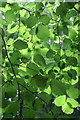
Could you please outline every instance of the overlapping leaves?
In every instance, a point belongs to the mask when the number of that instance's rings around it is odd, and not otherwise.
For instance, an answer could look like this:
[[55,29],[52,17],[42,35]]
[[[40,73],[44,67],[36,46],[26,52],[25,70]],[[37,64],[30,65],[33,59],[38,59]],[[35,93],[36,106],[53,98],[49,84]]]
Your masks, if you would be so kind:
[[4,30],[4,35],[2,35],[2,50],[3,56],[2,54],[3,60],[2,76],[3,82],[3,114],[4,118],[14,117],[31,118],[55,118],[56,114],[59,118],[63,111],[66,114],[70,114],[75,113],[74,108],[80,107],[77,100],[80,94],[79,88],[76,88],[75,82],[77,85],[79,73],[77,68],[80,64],[79,60],[78,60],[80,48],[80,44],[78,36],[78,23],[79,21],[77,16],[78,14],[78,3],[62,2],[58,2],[58,4],[53,2],[38,2],[23,4],[2,2],[2,7],[0,8],[3,14],[2,24],[0,24],[0,28]]

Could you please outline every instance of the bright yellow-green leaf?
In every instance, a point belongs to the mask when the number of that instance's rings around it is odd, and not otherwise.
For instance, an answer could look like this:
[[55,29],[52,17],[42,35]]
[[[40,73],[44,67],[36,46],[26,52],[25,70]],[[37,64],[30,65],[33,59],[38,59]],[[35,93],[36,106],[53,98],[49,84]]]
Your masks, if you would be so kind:
[[66,95],[62,95],[60,96],[55,98],[54,103],[56,106],[61,106],[65,103],[66,97]]
[[79,103],[75,100],[70,98],[67,98],[67,102],[69,102],[72,106],[74,108],[78,107]]
[[72,109],[71,107],[66,101],[65,103],[62,107],[62,111],[66,114],[72,114],[74,110],[73,111],[73,107]]

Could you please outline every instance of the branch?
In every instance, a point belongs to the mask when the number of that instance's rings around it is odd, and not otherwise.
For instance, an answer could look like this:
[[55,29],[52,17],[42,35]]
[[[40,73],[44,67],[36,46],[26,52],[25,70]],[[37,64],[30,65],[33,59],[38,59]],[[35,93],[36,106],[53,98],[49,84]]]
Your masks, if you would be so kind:
[[[22,9],[23,9],[30,13],[31,12],[33,12],[27,8],[21,7],[19,8]],[[8,5],[13,6],[13,4],[9,3],[7,3]]]
[[33,92],[20,83],[18,84],[21,85],[23,87],[32,94],[33,94],[46,104],[47,104],[47,102],[43,100],[40,96],[36,95],[35,92]]
[[79,14],[80,12],[76,7],[73,7]]
[[23,9],[30,13],[31,12],[33,12],[27,8],[21,7],[20,6],[21,11]]
[[4,37],[5,36],[1,35],[4,45],[6,53],[6,56],[11,66],[12,70],[13,73],[15,77],[16,77],[16,76],[13,66],[9,57],[8,58],[8,54],[5,41],[4,38]]
[[20,87],[18,82],[18,101],[20,101]]
[[23,108],[23,100],[21,100],[20,103],[20,107],[19,116],[23,118],[22,112]]

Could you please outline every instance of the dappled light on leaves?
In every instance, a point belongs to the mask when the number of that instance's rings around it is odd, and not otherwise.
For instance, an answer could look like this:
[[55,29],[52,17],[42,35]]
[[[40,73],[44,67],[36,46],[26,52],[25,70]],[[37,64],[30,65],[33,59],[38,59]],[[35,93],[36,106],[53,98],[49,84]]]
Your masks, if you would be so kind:
[[0,28],[1,34],[0,34],[2,42],[0,45],[2,44],[2,65],[0,63],[0,67],[2,66],[2,71],[0,71],[2,74],[2,84],[0,87],[2,90],[2,109],[0,106],[0,114],[2,110],[3,119],[11,118],[12,119],[29,119],[29,118],[33,119],[44,118],[42,119],[49,118],[53,119],[60,118],[67,118],[71,119],[73,118],[80,119],[80,82],[79,84],[80,78],[80,44],[79,37],[80,39],[79,30],[79,15],[80,11],[78,2],[61,2],[57,1],[51,2],[44,1],[40,2],[11,2],[0,2],[0,9],[1,13]]

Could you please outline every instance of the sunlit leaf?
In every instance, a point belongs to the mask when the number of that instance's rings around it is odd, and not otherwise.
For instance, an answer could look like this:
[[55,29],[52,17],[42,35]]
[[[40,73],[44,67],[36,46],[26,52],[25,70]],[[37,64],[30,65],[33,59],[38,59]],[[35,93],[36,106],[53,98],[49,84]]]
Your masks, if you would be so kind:
[[38,25],[38,28],[36,29],[38,29],[36,34],[39,39],[44,40],[48,40],[49,36],[49,31],[47,27],[43,25],[39,24],[41,25]]
[[66,95],[61,95],[63,96],[56,97],[54,101],[55,105],[57,106],[61,106],[65,103],[66,99]]
[[70,103],[69,105],[66,101],[65,103],[62,107],[62,111],[66,114],[72,114],[74,110],[73,109],[70,105]]
[[72,106],[74,108],[78,107],[79,103],[75,100],[70,98],[67,98],[67,102],[69,102]]
[[16,20],[16,15],[12,12],[14,11],[9,10],[7,12],[6,10],[5,17],[5,18],[8,23],[12,23],[11,22]]

